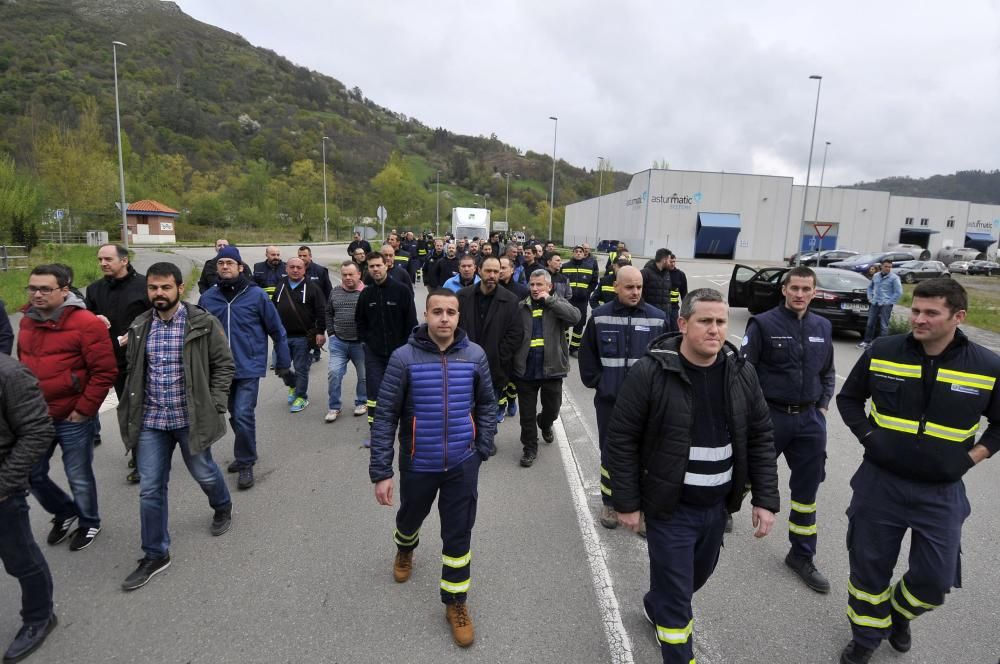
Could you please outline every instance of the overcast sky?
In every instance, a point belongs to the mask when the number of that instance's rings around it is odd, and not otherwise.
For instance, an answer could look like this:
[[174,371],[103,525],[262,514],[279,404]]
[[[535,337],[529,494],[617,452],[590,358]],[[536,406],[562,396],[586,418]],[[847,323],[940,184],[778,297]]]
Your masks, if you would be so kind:
[[824,183],[837,186],[896,174],[921,177],[963,169],[1000,169],[1000,2],[984,0],[892,2],[844,0],[820,3],[724,0],[581,2],[537,0],[407,2],[382,0],[177,0],[183,11],[339,80],[387,108],[457,133],[497,137],[525,151],[552,153],[554,115],[559,117],[557,157],[593,169],[602,155],[618,170],[635,173],[664,158],[673,169],[739,172],[793,176],[798,184],[805,180],[817,87],[810,74],[823,75],[811,184],[818,184],[825,140],[831,142]]

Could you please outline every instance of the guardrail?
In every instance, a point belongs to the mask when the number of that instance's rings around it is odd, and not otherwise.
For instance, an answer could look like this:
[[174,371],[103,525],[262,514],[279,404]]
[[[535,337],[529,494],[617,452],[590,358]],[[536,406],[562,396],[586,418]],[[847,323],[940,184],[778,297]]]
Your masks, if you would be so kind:
[[28,268],[28,254],[26,246],[8,245],[0,245],[0,271],[6,272],[10,270],[19,270]]

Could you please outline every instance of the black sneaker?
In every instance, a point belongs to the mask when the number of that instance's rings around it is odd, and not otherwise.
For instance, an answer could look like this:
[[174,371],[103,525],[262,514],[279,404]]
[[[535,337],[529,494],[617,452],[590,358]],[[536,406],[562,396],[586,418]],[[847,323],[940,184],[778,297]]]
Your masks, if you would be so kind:
[[6,651],[3,658],[5,664],[22,661],[39,648],[58,623],[57,616],[53,613],[46,622],[23,625]]
[[232,522],[232,508],[231,505],[229,507],[215,511],[211,526],[210,531],[213,536],[220,536],[224,534],[230,529]]
[[77,520],[77,516],[65,517],[54,517],[51,522],[53,526],[47,538],[48,545],[56,545],[62,542],[69,536],[72,526]]
[[101,445],[102,443],[102,438],[100,435],[96,435],[93,440],[93,445],[95,448]]
[[541,431],[542,437],[545,443],[550,444],[554,441],[554,431],[552,427],[547,428],[542,428]]
[[136,484],[140,483],[140,476],[138,470],[134,469],[127,475],[126,480],[129,484]]
[[87,548],[101,531],[101,529],[98,525],[97,527],[79,528],[75,531],[69,547],[71,551],[78,551]]
[[867,664],[873,655],[874,650],[860,645],[852,640],[845,648],[842,652],[840,658],[840,664]]
[[529,451],[525,451],[520,459],[520,465],[526,468],[532,466],[536,459],[536,453]]
[[891,612],[892,625],[888,639],[890,646],[898,652],[905,653],[911,649],[912,644],[912,640],[910,628],[910,621],[897,611],[894,608]]
[[239,472],[237,486],[239,490],[246,490],[254,486],[255,481],[252,467],[248,466],[239,469]]
[[810,588],[819,593],[830,593],[830,583],[822,573],[821,574],[811,560],[795,556],[790,551],[786,556],[785,561],[786,565],[794,571],[803,581]]
[[139,564],[136,570],[128,576],[122,584],[122,589],[126,591],[134,590],[146,585],[152,577],[170,566],[171,562],[169,554],[162,558],[145,558],[138,561]]
[[732,514],[727,514],[727,520],[724,529],[724,533],[732,533],[734,527]]
[[238,461],[234,460],[234,461],[230,463],[227,467],[227,473],[237,473],[241,470],[243,466]]

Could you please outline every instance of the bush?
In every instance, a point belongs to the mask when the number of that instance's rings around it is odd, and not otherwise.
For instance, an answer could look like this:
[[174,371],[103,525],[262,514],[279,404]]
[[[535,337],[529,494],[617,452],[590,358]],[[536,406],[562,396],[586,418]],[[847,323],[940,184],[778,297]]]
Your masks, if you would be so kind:
[[905,334],[910,332],[910,325],[907,317],[893,314],[890,318],[888,326],[888,334],[892,335],[899,334]]

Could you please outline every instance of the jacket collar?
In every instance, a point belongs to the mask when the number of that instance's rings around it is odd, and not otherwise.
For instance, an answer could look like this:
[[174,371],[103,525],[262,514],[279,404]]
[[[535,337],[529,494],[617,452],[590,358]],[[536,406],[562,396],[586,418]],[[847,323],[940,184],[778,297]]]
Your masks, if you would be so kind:
[[[679,332],[671,332],[659,336],[650,343],[647,354],[659,363],[662,368],[668,371],[684,374],[680,353],[680,346],[683,335]],[[731,366],[739,365],[745,361],[740,356],[735,346],[728,341],[724,341],[723,346],[720,353],[725,355],[727,363]]]
[[[434,341],[430,338],[426,322],[416,327],[411,334],[408,342],[412,345],[423,350],[438,354],[442,352]],[[457,328],[454,341],[443,353],[450,354],[467,347],[469,343],[467,335],[461,328]]]

